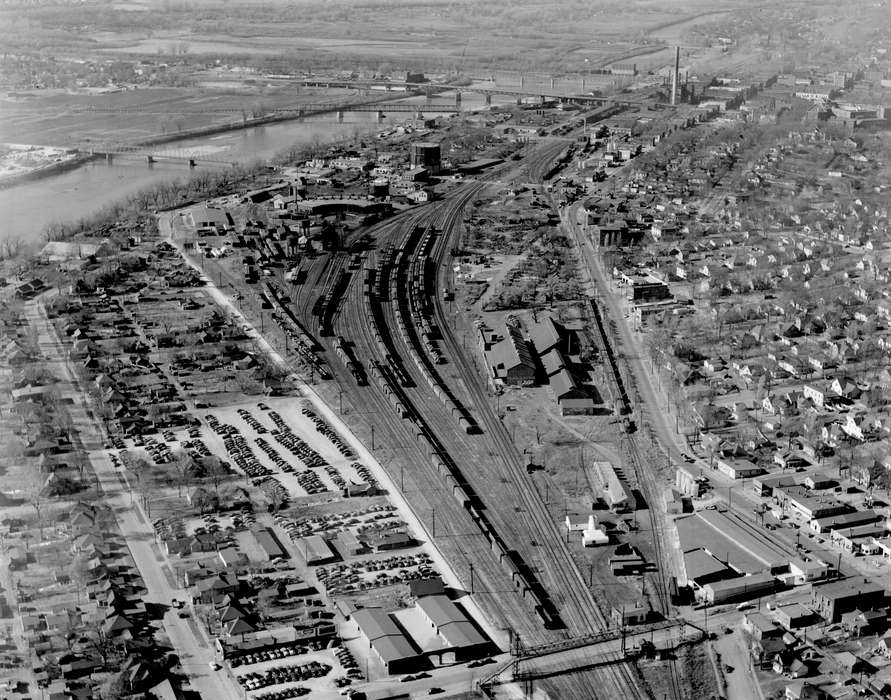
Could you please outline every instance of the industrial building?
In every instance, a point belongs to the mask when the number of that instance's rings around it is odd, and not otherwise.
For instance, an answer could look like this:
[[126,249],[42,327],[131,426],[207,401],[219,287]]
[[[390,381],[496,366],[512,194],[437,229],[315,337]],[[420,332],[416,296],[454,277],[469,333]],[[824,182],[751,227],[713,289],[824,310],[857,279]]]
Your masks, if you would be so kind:
[[612,464],[608,462],[594,462],[587,466],[587,471],[592,484],[599,490],[608,507],[615,512],[624,512],[633,508],[635,501],[633,496],[618,476]]
[[583,387],[579,385],[567,369],[561,368],[550,379],[549,383],[560,411],[561,415],[590,415],[594,413],[597,404],[591,394]]
[[694,498],[702,495],[707,489],[709,481],[707,477],[704,476],[702,468],[694,465],[684,464],[678,466],[676,472],[675,489],[683,496]]
[[739,573],[715,557],[709,552],[702,548],[684,551],[684,564],[687,582],[697,588],[701,588],[710,583],[737,577]]
[[486,365],[493,381],[499,381],[511,385],[528,385],[534,383],[536,370],[535,363],[526,343],[518,329],[506,326],[506,337],[496,340],[496,336],[487,328],[483,327],[479,329],[481,346],[486,360]]
[[397,625],[389,614],[378,608],[366,608],[352,612],[352,617],[360,632],[383,665],[390,674],[406,673],[423,668],[426,664],[423,657]]
[[714,605],[747,600],[757,597],[771,594],[779,588],[781,584],[774,576],[768,573],[758,573],[753,575],[718,581],[706,584],[703,588],[698,591],[698,598],[704,602]]
[[435,175],[440,173],[441,169],[441,147],[439,143],[427,142],[416,142],[411,144],[410,151],[410,166],[412,169],[417,168],[425,168],[430,173]]
[[418,598],[417,607],[425,620],[433,627],[453,658],[440,659],[442,663],[459,662],[479,657],[489,650],[491,643],[478,630],[463,611],[451,600],[444,595],[429,595]]

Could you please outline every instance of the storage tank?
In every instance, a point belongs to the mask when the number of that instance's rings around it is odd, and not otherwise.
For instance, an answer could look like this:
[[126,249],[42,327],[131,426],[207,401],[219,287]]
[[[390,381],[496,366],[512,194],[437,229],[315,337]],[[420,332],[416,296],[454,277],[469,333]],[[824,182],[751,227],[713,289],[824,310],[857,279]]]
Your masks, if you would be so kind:
[[410,155],[410,165],[412,168],[421,167],[427,168],[432,174],[438,174],[441,168],[441,148],[440,144],[431,142],[416,142],[411,144]]

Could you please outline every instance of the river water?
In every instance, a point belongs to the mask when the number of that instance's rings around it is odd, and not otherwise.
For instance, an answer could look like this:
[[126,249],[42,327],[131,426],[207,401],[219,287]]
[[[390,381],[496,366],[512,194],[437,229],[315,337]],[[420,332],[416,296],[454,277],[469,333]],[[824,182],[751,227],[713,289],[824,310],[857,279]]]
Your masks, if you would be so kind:
[[[0,238],[17,238],[27,242],[40,242],[42,233],[48,224],[79,219],[96,211],[104,206],[157,182],[189,178],[189,168],[183,163],[157,162],[150,169],[144,159],[126,156],[108,164],[103,160],[92,161],[76,169],[0,190]],[[276,154],[294,147],[334,141],[356,135],[371,135],[411,117],[411,113],[399,112],[388,114],[383,124],[378,124],[374,112],[346,113],[344,123],[338,123],[334,114],[317,116],[300,121],[279,122],[210,136],[173,142],[160,146],[154,150],[205,153],[207,157],[228,162],[245,163],[268,159]],[[483,96],[467,93],[462,95],[462,109],[466,111],[482,107]],[[433,99],[437,104],[454,101],[454,93],[443,93]],[[426,98],[422,96],[400,100],[422,106]],[[210,165],[209,170],[221,167]]]

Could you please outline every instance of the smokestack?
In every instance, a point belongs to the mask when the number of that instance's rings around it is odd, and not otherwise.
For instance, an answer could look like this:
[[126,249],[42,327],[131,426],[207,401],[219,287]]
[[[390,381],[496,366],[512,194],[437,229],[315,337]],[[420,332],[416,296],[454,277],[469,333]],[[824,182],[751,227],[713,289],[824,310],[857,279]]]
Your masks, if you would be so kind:
[[671,91],[671,105],[673,106],[677,104],[677,96],[679,77],[679,56],[680,50],[679,46],[675,48],[675,56],[672,74]]

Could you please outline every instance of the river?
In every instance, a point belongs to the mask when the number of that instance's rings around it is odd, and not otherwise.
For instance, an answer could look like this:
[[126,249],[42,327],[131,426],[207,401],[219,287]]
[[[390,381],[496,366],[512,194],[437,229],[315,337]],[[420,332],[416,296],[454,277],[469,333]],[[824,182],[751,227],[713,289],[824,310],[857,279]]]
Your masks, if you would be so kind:
[[[92,161],[78,168],[17,185],[0,191],[0,238],[16,238],[29,243],[40,242],[42,233],[48,224],[74,220],[87,216],[106,205],[157,182],[188,178],[188,165],[161,161],[149,168],[144,159],[127,157],[118,159],[109,164],[102,160]],[[399,112],[388,114],[383,124],[378,124],[374,112],[346,113],[344,123],[338,123],[334,114],[247,128],[216,135],[166,143],[154,150],[206,153],[207,157],[229,162],[245,163],[267,159],[290,148],[334,141],[356,135],[371,135],[411,117],[411,113]],[[467,93],[462,95],[462,110],[480,109],[484,101],[481,95]],[[433,102],[442,103],[454,101],[454,93],[443,93],[434,98]],[[425,97],[418,96],[399,100],[423,106]],[[220,168],[211,164],[208,169]],[[493,97],[493,104],[500,102]]]

